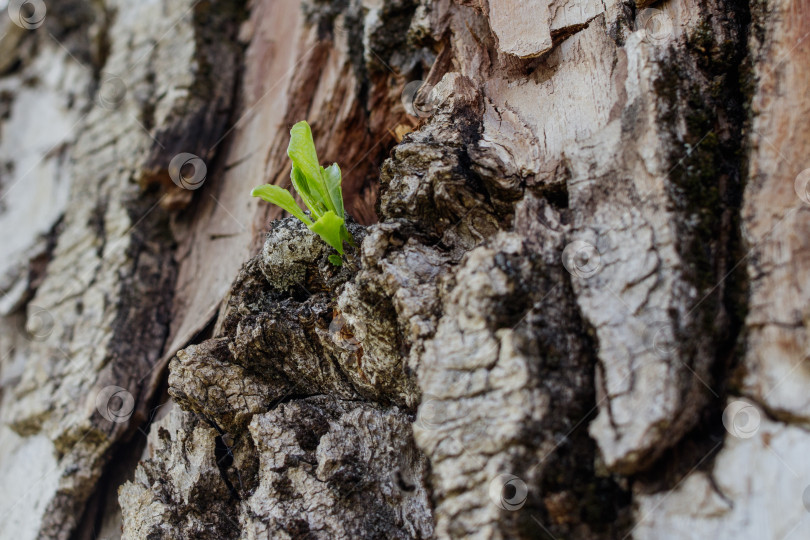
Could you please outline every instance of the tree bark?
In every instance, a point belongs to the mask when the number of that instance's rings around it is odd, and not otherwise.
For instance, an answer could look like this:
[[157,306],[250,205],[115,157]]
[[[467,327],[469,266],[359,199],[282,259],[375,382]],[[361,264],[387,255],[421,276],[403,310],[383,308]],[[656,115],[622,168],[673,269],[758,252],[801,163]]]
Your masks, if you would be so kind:
[[[7,233],[0,251],[0,538],[80,540],[102,538],[574,538],[581,539],[804,538],[810,510],[808,324],[810,165],[810,3],[806,0],[621,2],[613,0],[177,0],[170,2],[0,0],[0,127],[0,222]],[[355,241],[340,268],[327,262],[331,249],[301,223],[248,194],[263,182],[289,188],[288,129],[300,119],[310,122],[321,161],[342,166],[344,196]]]

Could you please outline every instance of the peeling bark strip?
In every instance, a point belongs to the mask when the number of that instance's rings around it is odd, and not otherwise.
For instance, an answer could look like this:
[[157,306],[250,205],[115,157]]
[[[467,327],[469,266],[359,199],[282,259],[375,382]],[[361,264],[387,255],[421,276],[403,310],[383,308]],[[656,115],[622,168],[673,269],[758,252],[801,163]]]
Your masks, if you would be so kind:
[[[810,185],[810,5],[806,0],[621,2],[612,0],[277,0],[0,2],[0,169],[0,224],[7,233],[0,249],[0,536],[19,539],[378,538],[786,539],[807,537],[810,506],[807,291]],[[319,155],[342,166],[350,229],[358,243],[340,269],[328,263],[329,248],[302,224],[248,198],[250,187],[268,182],[289,188],[288,129],[303,118],[312,125]]]

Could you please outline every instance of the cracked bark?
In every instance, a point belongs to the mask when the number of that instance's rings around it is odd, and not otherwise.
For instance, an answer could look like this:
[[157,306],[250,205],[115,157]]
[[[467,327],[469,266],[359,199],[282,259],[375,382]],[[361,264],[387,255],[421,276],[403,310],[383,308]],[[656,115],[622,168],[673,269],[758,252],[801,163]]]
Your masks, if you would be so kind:
[[[214,0],[153,3],[72,0],[51,5],[41,27],[26,30],[4,16],[0,26],[0,220],[9,232],[0,259],[0,509],[5,514],[2,538],[110,538],[786,538],[806,536],[807,372],[807,185],[810,4],[805,0],[667,2],[444,0]],[[322,160],[340,163],[356,246],[341,269],[327,263],[327,247],[303,225],[246,195],[261,182],[288,186],[287,128],[300,118],[310,121]],[[202,158],[208,174],[199,190],[178,187],[169,163],[183,152]]]

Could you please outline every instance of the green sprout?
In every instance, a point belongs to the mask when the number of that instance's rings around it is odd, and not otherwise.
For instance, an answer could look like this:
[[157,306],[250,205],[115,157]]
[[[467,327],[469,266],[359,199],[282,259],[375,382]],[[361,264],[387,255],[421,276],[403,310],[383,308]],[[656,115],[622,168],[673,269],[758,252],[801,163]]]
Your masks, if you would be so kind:
[[253,189],[251,195],[276,205],[302,221],[309,229],[319,235],[324,241],[338,252],[329,256],[329,261],[336,266],[342,265],[343,245],[344,240],[354,246],[353,238],[346,227],[344,206],[341,186],[342,178],[339,166],[335,163],[327,168],[320,166],[315,148],[310,126],[305,120],[295,124],[290,131],[291,137],[287,152],[292,162],[291,179],[293,187],[309,210],[314,222],[301,209],[289,191],[271,184],[262,185]]

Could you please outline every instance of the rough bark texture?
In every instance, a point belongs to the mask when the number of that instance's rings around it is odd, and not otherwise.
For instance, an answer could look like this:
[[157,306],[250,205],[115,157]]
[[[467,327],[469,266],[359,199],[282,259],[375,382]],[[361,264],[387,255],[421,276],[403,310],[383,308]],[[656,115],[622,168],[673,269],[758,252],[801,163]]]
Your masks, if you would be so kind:
[[[154,0],[0,1],[0,261],[0,537],[20,539],[365,538],[806,539],[810,506],[810,369],[810,227],[810,2],[802,0],[620,2],[615,0]],[[288,129],[302,118],[311,122],[321,161],[340,163],[355,246],[341,268],[328,263],[329,248],[301,223],[247,194],[262,182],[289,187]]]

